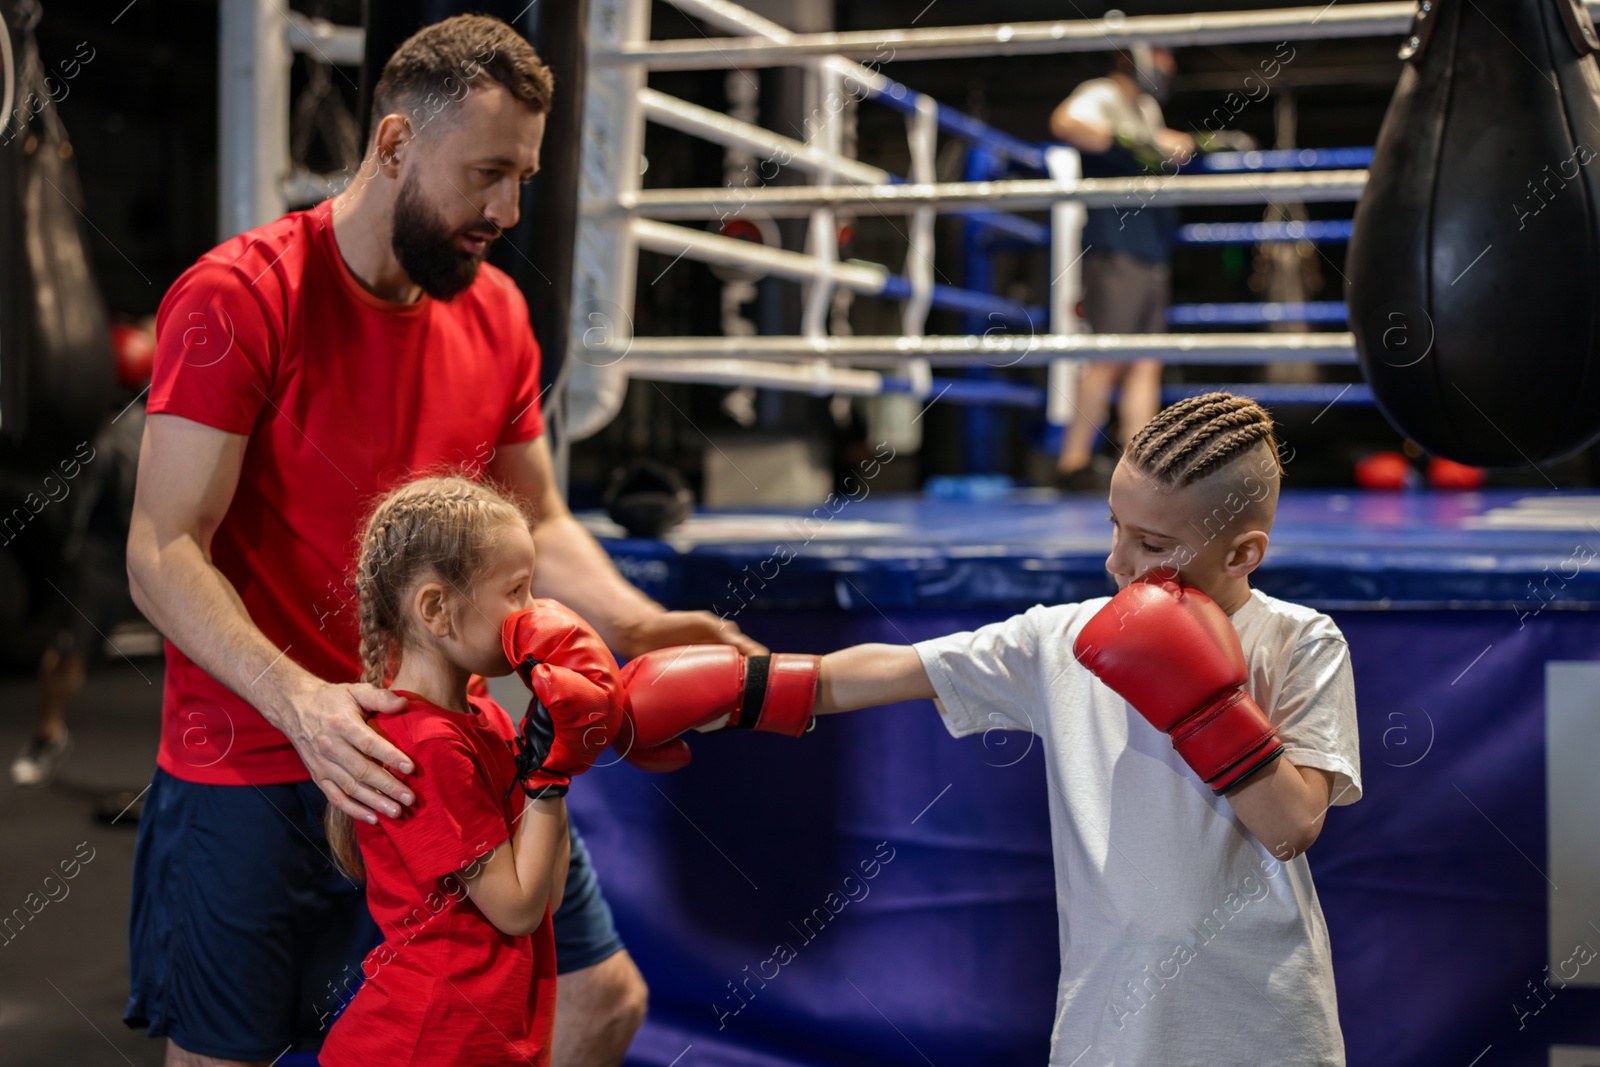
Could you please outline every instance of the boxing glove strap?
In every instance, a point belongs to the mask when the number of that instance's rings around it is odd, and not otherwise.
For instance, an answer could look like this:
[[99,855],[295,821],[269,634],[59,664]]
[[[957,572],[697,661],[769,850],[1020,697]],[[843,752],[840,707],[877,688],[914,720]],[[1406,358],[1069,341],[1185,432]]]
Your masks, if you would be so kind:
[[[549,736],[541,738],[542,744],[536,744],[528,738],[526,719],[522,731],[509,743],[514,753],[515,777],[506,794],[507,799],[519,785],[527,796],[536,800],[567,795],[571,777],[543,771],[542,764],[548,750]],[[530,703],[529,714],[535,714],[535,706],[539,706],[536,714],[547,715],[536,695]]]
[[1283,745],[1274,735],[1262,746],[1223,772],[1213,782],[1208,782],[1215,794],[1220,796],[1241,784],[1247,779],[1270,764],[1283,754]]
[[1228,772],[1241,765],[1249,765],[1247,761],[1269,744],[1276,744],[1276,728],[1251,698],[1244,686],[1240,685],[1180,722],[1170,731],[1174,747],[1190,767],[1208,784],[1216,788],[1219,781],[1232,782]]
[[570,782],[564,782],[554,781],[542,784],[535,784],[530,781],[522,781],[521,786],[526,796],[534,800],[552,799],[567,796]]
[[814,709],[820,674],[820,658],[814,655],[780,653],[773,655],[769,673],[768,694],[757,728],[797,738],[815,727]]
[[762,708],[766,695],[771,655],[747,656],[744,661],[745,673],[742,698],[739,710],[725,725],[724,729],[754,729],[759,721]]
[[742,703],[736,717],[729,720],[725,729],[756,729],[798,737],[815,727],[813,711],[820,664],[818,657],[808,655],[778,654],[746,657],[745,662],[745,678]]

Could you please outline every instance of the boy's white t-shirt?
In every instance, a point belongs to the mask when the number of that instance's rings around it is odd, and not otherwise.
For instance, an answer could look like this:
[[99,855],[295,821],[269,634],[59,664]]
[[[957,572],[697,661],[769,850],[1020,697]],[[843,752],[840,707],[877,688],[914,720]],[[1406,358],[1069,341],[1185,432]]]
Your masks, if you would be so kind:
[[[960,737],[995,729],[1024,729],[1040,736],[1046,764],[1058,903],[1061,968],[1050,1054],[1050,1067],[1276,1065],[1344,1065],[1327,928],[1304,855],[1280,864],[1179,757],[1166,737],[1074,659],[1072,648],[1080,630],[1109,597],[1079,603],[1035,607],[1006,621],[916,644],[951,734]],[[1348,646],[1331,618],[1308,608],[1255,592],[1231,617],[1247,658],[1250,693],[1278,727],[1287,760],[1334,773],[1333,804],[1351,804],[1361,795],[1355,702]]]

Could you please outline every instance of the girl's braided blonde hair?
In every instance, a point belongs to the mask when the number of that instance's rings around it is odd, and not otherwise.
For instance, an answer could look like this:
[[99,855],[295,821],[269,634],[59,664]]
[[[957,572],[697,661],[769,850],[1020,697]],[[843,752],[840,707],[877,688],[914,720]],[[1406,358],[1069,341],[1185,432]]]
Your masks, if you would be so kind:
[[[470,599],[474,587],[488,567],[507,529],[517,523],[531,529],[532,523],[515,498],[492,483],[475,480],[455,469],[424,476],[395,486],[372,506],[362,530],[354,578],[359,604],[359,654],[362,666],[361,682],[386,688],[395,674],[412,624],[408,600],[418,580],[439,580],[461,598]],[[365,877],[352,817],[330,804],[324,818],[330,849],[339,868],[351,878]]]

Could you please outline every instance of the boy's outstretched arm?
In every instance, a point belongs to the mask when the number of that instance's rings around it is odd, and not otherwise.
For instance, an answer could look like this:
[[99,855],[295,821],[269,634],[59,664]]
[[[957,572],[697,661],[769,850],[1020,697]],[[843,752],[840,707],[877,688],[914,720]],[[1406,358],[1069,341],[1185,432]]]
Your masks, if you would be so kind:
[[822,656],[815,714],[830,714],[918,699],[934,699],[936,695],[917,650],[908,645],[862,644]]

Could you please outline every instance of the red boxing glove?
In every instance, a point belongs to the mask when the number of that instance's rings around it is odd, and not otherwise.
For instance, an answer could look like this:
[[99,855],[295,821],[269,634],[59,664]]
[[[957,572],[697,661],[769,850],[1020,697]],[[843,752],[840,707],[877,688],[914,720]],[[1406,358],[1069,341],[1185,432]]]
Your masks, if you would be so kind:
[[1073,649],[1076,658],[1159,729],[1169,734],[1177,753],[1219,795],[1283,753],[1276,729],[1244,688],[1248,676],[1241,643],[1227,615],[1205,594],[1174,579],[1147,575],[1122,589],[1081,631]]
[[673,771],[690,762],[690,749],[679,735],[690,729],[755,729],[797,737],[811,729],[820,669],[820,656],[785,654],[746,657],[731,645],[706,644],[657,649],[631,660],[621,669],[625,714],[632,731],[624,730],[628,761],[649,771]]
[[536,799],[566,794],[572,776],[583,773],[618,735],[622,724],[622,695],[614,658],[602,640],[587,623],[556,600],[538,599],[533,607],[507,617],[502,624],[502,644],[506,657],[533,693],[516,743],[519,780],[525,792]]

